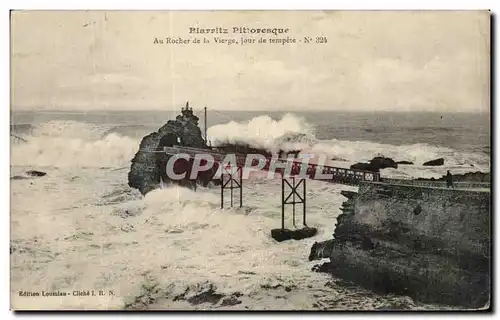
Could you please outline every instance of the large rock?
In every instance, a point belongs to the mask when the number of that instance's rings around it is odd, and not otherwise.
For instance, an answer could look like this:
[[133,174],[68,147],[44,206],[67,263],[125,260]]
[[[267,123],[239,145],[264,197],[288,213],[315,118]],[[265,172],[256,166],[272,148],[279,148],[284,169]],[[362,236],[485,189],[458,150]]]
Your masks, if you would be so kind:
[[380,171],[380,168],[369,163],[357,163],[350,166],[350,169],[357,170],[365,171],[378,172]]
[[382,169],[389,168],[396,168],[399,166],[398,165],[393,159],[381,156],[377,156],[372,159],[369,163],[357,163],[350,166],[351,169],[356,170],[368,171],[375,172],[379,172],[381,168]]
[[30,170],[26,172],[26,175],[32,177],[41,177],[46,175],[46,173],[41,171],[34,170]]
[[[171,146],[176,145],[193,147],[198,148],[208,148],[201,134],[201,130],[198,126],[198,118],[193,114],[191,109],[187,106],[182,111],[182,115],[177,116],[176,120],[170,120],[156,132],[151,133],[143,138],[140,144],[139,149],[132,160],[131,168],[128,175],[129,186],[137,189],[144,195],[150,191],[159,187],[161,177],[164,182],[173,182],[166,175],[166,163],[171,156],[164,153],[155,153],[155,151],[162,151],[164,146]],[[178,171],[184,169],[184,172],[188,171],[189,175],[190,164],[177,161],[174,171]],[[175,183],[193,188],[196,186],[196,180],[184,179],[185,180],[175,181]],[[200,180],[210,180],[213,175],[213,171],[207,172]]]
[[390,168],[397,168],[398,166],[396,162],[393,159],[381,156],[376,156],[378,157],[374,157],[370,162],[371,165],[373,166],[377,166],[381,169]]
[[22,180],[29,179],[35,177],[42,177],[46,175],[46,172],[39,171],[35,170],[30,170],[26,172],[24,176],[16,175],[10,178],[12,180]]
[[423,162],[423,166],[440,166],[444,164],[444,160],[443,158],[440,158],[433,160],[425,162],[424,164]]

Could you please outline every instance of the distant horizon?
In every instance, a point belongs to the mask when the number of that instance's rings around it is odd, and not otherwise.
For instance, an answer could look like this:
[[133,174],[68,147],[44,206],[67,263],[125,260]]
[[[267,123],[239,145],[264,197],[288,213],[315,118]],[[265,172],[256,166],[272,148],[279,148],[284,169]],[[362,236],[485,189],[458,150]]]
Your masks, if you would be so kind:
[[[335,113],[431,113],[454,114],[458,113],[463,114],[491,114],[491,109],[481,111],[459,110],[450,111],[448,110],[441,111],[431,110],[365,110],[361,109],[351,110],[344,110],[334,109],[330,110],[326,109],[310,109],[306,110],[292,109],[273,110],[255,109],[248,110],[226,109],[213,109],[207,108],[207,113],[214,112],[251,112],[255,113],[259,112],[266,113],[326,113],[330,112]],[[18,109],[9,108],[11,113],[22,112],[47,113],[63,113],[67,114],[74,113],[129,113],[152,112],[180,112],[182,107],[172,109],[115,109],[111,110],[107,109],[92,109],[88,110],[82,109]],[[195,113],[203,112],[204,108],[192,108]]]

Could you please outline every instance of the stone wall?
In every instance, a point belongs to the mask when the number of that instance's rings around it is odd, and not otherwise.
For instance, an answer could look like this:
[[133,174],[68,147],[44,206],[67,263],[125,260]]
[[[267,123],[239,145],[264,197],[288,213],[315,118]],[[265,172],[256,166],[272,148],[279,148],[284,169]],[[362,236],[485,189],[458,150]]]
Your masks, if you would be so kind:
[[434,246],[433,250],[445,250],[454,254],[461,253],[487,255],[489,250],[490,228],[490,193],[482,191],[473,191],[416,186],[396,185],[391,185],[383,183],[361,183],[359,193],[355,200],[355,213],[353,222],[364,229],[369,229],[370,233],[383,235],[397,232],[400,241],[423,241]]
[[330,262],[323,265],[320,269],[369,288],[408,295],[427,302],[463,305],[469,307],[484,307],[489,300],[491,241],[490,192],[486,190],[475,191],[371,182],[365,182],[360,185],[359,192],[342,192],[348,199],[341,208],[343,212],[338,218],[334,239],[315,244],[311,250],[310,259],[330,258]]
[[[417,180],[401,179],[397,179],[383,178],[383,183],[393,184],[406,185],[417,186],[421,186],[441,188],[447,188],[447,185],[446,181],[441,181],[437,180],[433,181],[429,180]],[[485,188],[489,189],[492,185],[488,182],[464,182],[461,181],[457,182],[453,182],[453,187],[456,189],[481,189]]]

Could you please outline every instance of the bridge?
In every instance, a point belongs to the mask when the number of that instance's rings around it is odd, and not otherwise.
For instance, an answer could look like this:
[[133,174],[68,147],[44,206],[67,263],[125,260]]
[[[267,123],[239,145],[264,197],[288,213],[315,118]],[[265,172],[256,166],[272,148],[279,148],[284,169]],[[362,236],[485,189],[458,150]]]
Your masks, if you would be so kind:
[[[281,206],[282,210],[281,229],[272,229],[271,234],[274,239],[281,242],[290,239],[301,239],[314,236],[318,231],[314,228],[308,227],[306,221],[306,179],[317,180],[348,185],[358,185],[363,181],[380,181],[380,173],[342,168],[311,163],[305,163],[300,159],[276,158],[265,156],[265,164],[261,170],[269,172],[274,161],[275,171],[281,174],[282,186]],[[163,151],[155,151],[170,155],[187,154],[193,159],[197,154],[204,154],[212,156],[214,160],[214,167],[218,168],[223,163],[223,159],[229,154],[234,154],[236,168],[221,167],[221,208],[224,208],[224,200],[225,190],[229,188],[230,198],[230,207],[234,206],[234,189],[239,190],[239,207],[243,206],[243,168],[251,165],[254,169],[259,163],[259,159],[254,159],[251,163],[247,163],[247,154],[241,153],[222,152],[215,149],[204,149],[181,146],[163,147]],[[295,230],[285,229],[285,205],[292,205],[292,223]],[[302,228],[298,229],[296,225],[296,205],[302,205]],[[282,168],[284,163],[289,169],[289,174]],[[299,176],[303,169],[306,173]],[[307,165],[306,169],[301,168]],[[282,166],[277,166],[278,162]],[[204,164],[202,159],[201,164]]]
[[[269,171],[272,162],[284,163],[288,163],[291,168],[289,177],[298,176],[302,169],[302,165],[308,165],[305,175],[308,179],[315,180],[319,180],[332,183],[336,183],[348,185],[358,185],[363,181],[380,181],[380,173],[376,172],[349,169],[325,165],[320,165],[312,163],[304,163],[299,159],[265,157],[265,166],[260,170]],[[225,156],[233,153],[227,152],[222,152],[211,149],[204,149],[179,146],[164,147],[164,152],[170,155],[182,154],[186,154],[193,158],[198,154],[208,154],[212,156],[215,163],[220,164]],[[247,154],[239,153],[235,153],[236,167],[243,168],[247,166],[246,159]],[[259,163],[258,159],[254,159],[251,164],[254,168]],[[323,178],[324,175],[331,175],[331,179]],[[283,175],[283,169],[279,169],[275,170]],[[317,170],[322,174],[322,176],[318,176]]]

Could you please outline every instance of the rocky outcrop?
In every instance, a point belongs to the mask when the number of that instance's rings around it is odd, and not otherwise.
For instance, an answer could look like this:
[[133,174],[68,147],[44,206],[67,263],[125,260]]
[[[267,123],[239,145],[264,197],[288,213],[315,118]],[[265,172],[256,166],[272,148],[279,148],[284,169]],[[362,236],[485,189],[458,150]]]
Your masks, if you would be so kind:
[[[199,173],[197,177],[193,179],[186,178],[186,179],[173,181],[167,176],[166,169],[166,165],[172,155],[168,155],[162,152],[163,147],[170,147],[176,145],[204,149],[211,149],[206,144],[201,134],[201,130],[198,126],[199,119],[193,113],[187,104],[182,110],[182,114],[177,116],[175,120],[170,120],[156,132],[151,133],[143,138],[140,144],[139,149],[132,160],[131,168],[128,175],[128,183],[130,187],[137,189],[144,195],[160,186],[160,181],[167,182],[173,182],[180,185],[195,189],[197,184],[207,185],[210,180],[219,185],[220,180],[213,180],[214,176],[218,168],[216,163],[210,170]],[[256,154],[261,154],[267,157],[273,157],[272,151],[252,147],[247,144],[222,144],[213,149],[227,153]],[[193,160],[178,159],[175,163],[173,170],[176,174],[185,173],[188,178],[190,176]],[[300,153],[300,150],[295,150],[287,151],[279,150],[279,157],[286,157],[291,154],[295,157]]]
[[425,162],[424,164],[423,162],[423,166],[440,166],[444,164],[444,160],[443,158],[440,158],[433,160]]
[[157,279],[147,276],[145,280],[141,285],[141,289],[138,295],[127,298],[124,304],[124,310],[147,310],[154,306],[162,305],[165,301],[178,302],[186,302],[193,307],[218,308],[226,308],[243,303],[239,298],[244,295],[238,291],[231,293],[224,293],[218,292],[218,287],[208,281],[179,287],[175,282],[168,285],[160,285]]
[[396,168],[399,166],[398,165],[393,159],[381,156],[377,156],[372,159],[369,163],[357,163],[350,166],[350,169],[375,172],[380,172],[380,169],[391,168]]
[[324,264],[316,269],[378,292],[407,295],[424,302],[457,305],[474,308],[482,308],[488,305],[490,296],[490,260],[491,256],[490,213],[490,192],[428,188],[420,186],[394,185],[382,183],[362,183],[358,192],[341,192],[348,200],[342,204],[342,213],[337,219],[334,239],[314,244],[309,255],[310,260],[329,258],[330,262]]
[[[182,115],[177,116],[176,120],[170,120],[156,132],[151,133],[143,138],[140,144],[139,149],[132,160],[131,168],[128,175],[128,183],[130,187],[137,189],[144,195],[150,191],[159,187],[161,177],[164,182],[171,181],[166,174],[166,164],[171,155],[155,151],[162,151],[164,146],[171,146],[176,145],[193,147],[198,148],[208,148],[201,134],[201,130],[198,126],[198,118],[193,114],[191,109],[186,104],[186,109],[182,109]],[[176,163],[175,169],[176,173],[187,172],[189,177],[190,163],[179,160]],[[195,188],[197,180],[184,179],[175,183],[193,188]],[[206,176],[200,179],[205,182],[213,177],[213,173],[207,172]]]
[[288,229],[272,229],[271,232],[271,237],[277,241],[280,242],[287,240],[293,239],[296,240],[301,240],[306,238],[313,237],[317,232],[317,228],[305,227],[304,228],[292,230]]
[[26,175],[32,177],[41,177],[46,175],[46,172],[39,171],[35,170],[30,170],[26,172]]
[[17,175],[10,178],[12,180],[22,180],[31,178],[36,177],[42,177],[46,175],[48,173],[44,172],[35,170],[30,170],[26,172],[24,176]]

